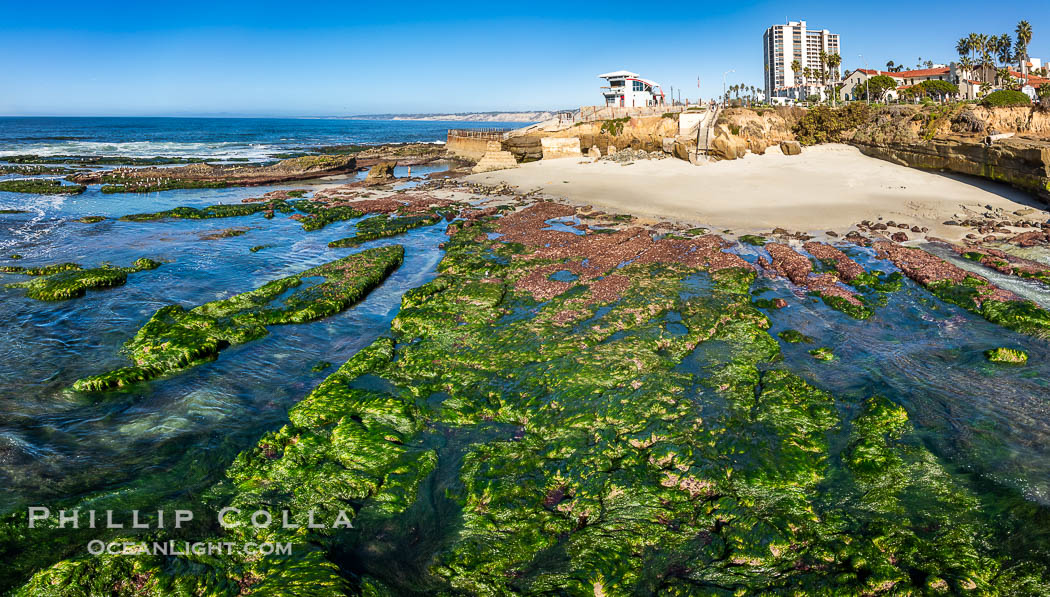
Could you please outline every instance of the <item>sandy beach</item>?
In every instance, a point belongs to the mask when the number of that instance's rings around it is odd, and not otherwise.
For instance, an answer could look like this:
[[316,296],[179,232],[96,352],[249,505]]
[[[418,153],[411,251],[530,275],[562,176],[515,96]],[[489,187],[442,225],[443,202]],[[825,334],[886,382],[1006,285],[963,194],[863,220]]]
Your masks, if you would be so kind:
[[957,240],[971,230],[942,223],[953,218],[978,217],[991,208],[1001,208],[1008,214],[1029,206],[1038,210],[1027,217],[1045,220],[1047,207],[1027,193],[979,179],[918,170],[865,156],[851,145],[831,144],[805,148],[800,156],[785,156],[775,146],[762,156],[749,154],[743,159],[694,166],[677,159],[642,160],[629,164],[568,158],[523,164],[520,168],[473,175],[468,180],[492,184],[504,182],[518,187],[523,192],[537,189],[570,202],[613,211],[630,213],[643,218],[694,223],[737,234],[767,232],[776,227],[817,234],[829,230],[842,234],[863,220],[893,221],[929,228],[928,235]]

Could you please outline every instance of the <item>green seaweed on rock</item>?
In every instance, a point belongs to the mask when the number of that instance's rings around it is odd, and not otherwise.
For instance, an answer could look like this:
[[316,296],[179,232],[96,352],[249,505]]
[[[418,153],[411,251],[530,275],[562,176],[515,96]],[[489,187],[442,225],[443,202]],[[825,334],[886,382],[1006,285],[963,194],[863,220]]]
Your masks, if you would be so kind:
[[201,208],[182,206],[165,211],[149,213],[131,214],[120,217],[120,221],[149,221],[169,218],[174,219],[208,219],[246,216],[265,211],[274,210],[289,213],[293,210],[288,202],[281,200],[241,204],[219,204]]
[[357,224],[354,236],[333,241],[327,244],[331,248],[354,247],[368,241],[395,236],[406,232],[414,228],[431,225],[441,221],[441,217],[437,215],[424,216],[390,217],[387,213],[363,220]]
[[87,188],[83,185],[76,184],[70,185],[63,185],[60,180],[50,179],[24,179],[0,181],[0,192],[9,192],[31,194],[78,194],[83,193]]
[[119,286],[126,283],[128,274],[155,269],[162,264],[146,258],[140,258],[133,263],[131,267],[117,267],[106,265],[96,268],[83,270],[78,264],[63,264],[23,270],[19,273],[41,277],[29,281],[7,284],[6,288],[25,288],[27,297],[43,301],[58,301],[84,296],[87,289],[98,289]]
[[[307,270],[299,274],[271,281],[259,288],[187,310],[180,305],[169,305],[158,310],[125,347],[134,365],[76,381],[72,387],[79,391],[99,391],[123,386],[212,360],[227,346],[241,344],[266,336],[268,325],[309,322],[340,312],[362,299],[401,264],[405,250],[399,244],[365,251]],[[295,290],[279,304],[272,304],[283,294],[302,285],[304,278],[324,277],[325,281],[310,287]]]
[[[985,520],[976,497],[926,449],[902,408],[880,398],[847,405],[777,365],[781,350],[748,292],[756,274],[743,268],[710,275],[682,265],[633,263],[616,269],[628,287],[615,298],[593,296],[587,279],[543,301],[517,288],[536,268],[571,267],[574,260],[535,259],[525,246],[484,239],[494,229],[484,223],[451,236],[436,279],[404,295],[389,337],[381,337],[347,361],[290,411],[288,423],[239,455],[212,493],[239,510],[237,527],[222,532],[223,541],[293,541],[293,559],[145,559],[76,558],[58,562],[29,581],[25,595],[75,586],[71,578],[145,579],[145,588],[178,586],[197,594],[228,594],[246,587],[233,581],[248,579],[252,594],[300,594],[279,583],[294,571],[322,575],[317,594],[344,590],[352,594],[743,595],[747,594],[838,595],[961,593],[1034,595],[1047,586],[1046,550],[1014,555]],[[303,519],[311,509],[323,520],[345,511],[355,529],[253,528],[246,518],[260,503]],[[258,314],[274,289],[211,303],[208,318]],[[197,585],[162,585],[172,569],[186,571]],[[449,437],[479,429],[490,429],[451,451]],[[107,566],[134,566],[114,575]]]
[[814,342],[814,339],[796,330],[790,329],[782,331],[778,334],[780,338],[789,343],[810,343]]
[[1001,347],[985,351],[986,358],[992,362],[1012,364],[1023,364],[1027,363],[1028,357],[1027,353],[1022,350]]

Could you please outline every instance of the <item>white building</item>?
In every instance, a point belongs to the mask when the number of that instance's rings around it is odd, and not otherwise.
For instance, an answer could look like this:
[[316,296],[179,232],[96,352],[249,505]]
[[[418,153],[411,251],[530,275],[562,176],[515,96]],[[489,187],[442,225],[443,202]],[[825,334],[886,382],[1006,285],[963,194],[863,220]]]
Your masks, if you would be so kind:
[[602,86],[601,90],[605,100],[604,105],[619,107],[638,107],[664,105],[664,94],[659,84],[653,81],[641,77],[636,73],[622,70],[599,75],[598,76],[608,82],[608,86]]
[[[812,77],[806,82],[803,72],[807,67],[816,71],[821,70],[820,57],[821,50],[828,55],[841,54],[840,37],[826,29],[818,30],[808,30],[806,20],[768,27],[763,36],[763,51],[765,71],[764,89],[768,98],[788,96],[787,90],[799,86],[813,86],[821,82],[821,76]],[[829,85],[838,82],[841,76],[840,67],[831,68],[826,80]],[[791,70],[791,65],[796,59],[799,63],[801,71],[797,73]]]

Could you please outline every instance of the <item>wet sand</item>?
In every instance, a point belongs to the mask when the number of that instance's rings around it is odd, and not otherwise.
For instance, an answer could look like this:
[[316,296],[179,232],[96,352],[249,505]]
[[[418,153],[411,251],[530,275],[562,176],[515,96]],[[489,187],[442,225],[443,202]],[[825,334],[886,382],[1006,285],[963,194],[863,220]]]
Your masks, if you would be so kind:
[[625,166],[615,162],[568,158],[528,163],[517,168],[469,176],[467,180],[492,184],[504,182],[518,187],[523,192],[537,189],[570,202],[606,210],[629,213],[646,219],[688,222],[738,234],[767,232],[776,227],[813,233],[831,230],[843,234],[863,220],[884,220],[930,228],[928,235],[956,240],[973,230],[963,227],[942,225],[947,219],[979,217],[991,207],[1003,209],[1014,220],[1013,212],[1027,207],[1038,208],[1025,219],[1046,220],[1048,207],[1028,194],[997,183],[914,169],[865,156],[852,146],[831,144],[805,148],[800,156],[784,156],[776,146],[760,156],[750,154],[741,160],[713,162],[696,167],[678,159],[641,160]]

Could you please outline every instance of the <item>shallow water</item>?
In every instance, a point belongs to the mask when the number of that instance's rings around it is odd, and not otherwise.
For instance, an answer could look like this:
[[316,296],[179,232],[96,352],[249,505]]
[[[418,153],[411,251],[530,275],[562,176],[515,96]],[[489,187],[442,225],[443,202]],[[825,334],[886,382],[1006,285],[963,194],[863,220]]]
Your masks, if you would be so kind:
[[[404,292],[433,278],[441,253],[437,246],[444,238],[442,225],[427,227],[365,245],[403,244],[407,250],[403,266],[361,303],[336,316],[308,324],[272,326],[266,338],[224,350],[216,361],[125,391],[87,396],[66,390],[78,378],[128,364],[119,349],[159,307],[174,303],[189,307],[230,296],[360,250],[328,249],[327,242],[351,235],[355,221],[338,222],[309,234],[283,213],[268,221],[260,215],[234,218],[83,224],[73,219],[86,215],[113,215],[233,202],[279,187],[178,191],[147,194],[102,195],[94,188],[77,197],[0,196],[0,207],[17,205],[31,213],[0,215],[0,262],[27,265],[72,261],[91,267],[106,261],[125,266],[141,256],[165,262],[158,270],[130,274],[126,286],[88,292],[84,298],[48,303],[26,298],[22,289],[0,289],[0,484],[0,513],[29,504],[75,496],[104,487],[112,489],[153,474],[162,474],[178,460],[191,457],[214,482],[236,453],[251,445],[261,433],[285,423],[289,408],[332,371],[310,371],[321,360],[339,364],[388,329]],[[201,241],[200,235],[230,227],[250,228],[243,236]],[[3,282],[21,281],[25,276],[3,275]],[[11,252],[24,255],[21,261],[6,259]],[[258,245],[273,245],[254,253],[248,249]]]
[[[773,289],[761,298],[785,297],[790,305],[782,310],[768,310],[773,335],[790,328],[814,338],[813,344],[780,342],[786,366],[836,397],[845,406],[877,393],[903,406],[935,452],[955,466],[1023,494],[1028,499],[1050,506],[1050,345],[1045,341],[1025,336],[990,323],[958,307],[941,302],[906,278],[902,291],[886,295],[888,299],[868,320],[858,321],[827,307],[818,298],[808,297],[782,280],[767,280],[762,284]],[[1001,346],[1024,349],[1029,355],[1029,364],[1022,367],[998,365],[985,359],[983,351]],[[890,262],[876,259],[870,249],[842,248],[868,270],[897,271]],[[807,351],[820,346],[831,347],[837,358],[829,363],[815,359]],[[968,261],[978,272],[992,279],[987,269]]]

